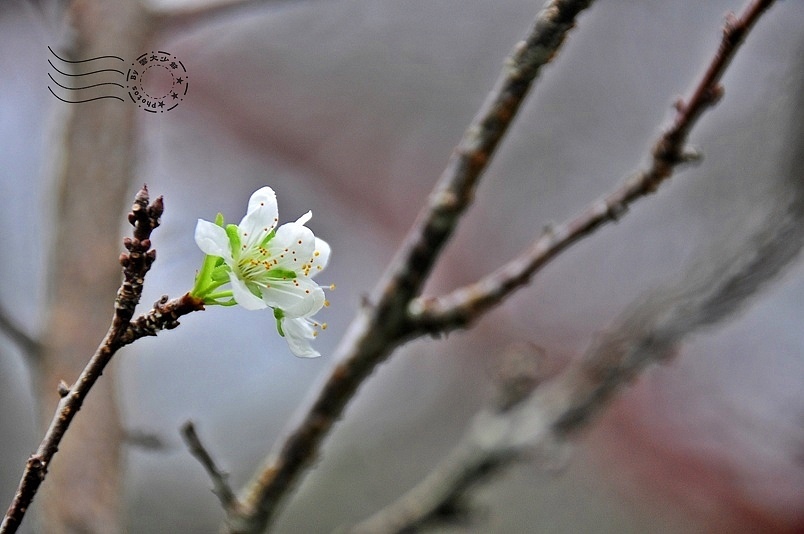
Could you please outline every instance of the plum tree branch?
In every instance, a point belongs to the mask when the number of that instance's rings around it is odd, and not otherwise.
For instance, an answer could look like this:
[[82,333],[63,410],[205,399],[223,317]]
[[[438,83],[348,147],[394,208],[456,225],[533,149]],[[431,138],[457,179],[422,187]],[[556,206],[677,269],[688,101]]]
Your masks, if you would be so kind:
[[65,434],[88,394],[116,352],[122,347],[145,335],[155,335],[156,330],[176,327],[178,316],[203,309],[203,303],[189,294],[172,301],[160,300],[152,311],[132,323],[131,319],[141,296],[144,278],[156,257],[155,251],[151,249],[150,234],[160,223],[160,218],[164,209],[161,197],[149,204],[148,188],[143,187],[137,194],[128,219],[134,228],[132,238],[125,238],[123,242],[127,252],[120,255],[124,280],[117,293],[113,318],[108,332],[96,351],[72,386],[60,385],[59,392],[61,399],[48,429],[36,452],[29,457],[15,496],[0,526],[0,534],[16,532],[46,475],[51,462]]
[[[804,246],[804,182],[800,179],[801,151],[795,151],[786,176],[785,198],[778,199],[779,206],[747,241],[729,252],[719,251],[716,259],[705,258],[690,267],[674,281],[643,296],[630,306],[613,324],[594,341],[581,360],[574,362],[557,377],[529,391],[526,396],[503,409],[485,409],[478,413],[461,441],[422,481],[394,502],[348,530],[351,534],[409,532],[445,519],[456,510],[462,511],[471,488],[513,463],[538,452],[551,454],[576,431],[588,424],[593,417],[607,406],[621,387],[637,377],[642,369],[651,364],[664,361],[675,354],[677,345],[688,335],[731,316],[797,256]],[[725,32],[724,43],[732,42],[727,35],[735,25],[749,28],[762,11],[753,3],[738,20],[730,16]],[[799,106],[790,140],[800,146],[804,141],[804,130]],[[722,47],[718,54],[735,52],[728,45]]]
[[441,333],[466,326],[491,308],[503,302],[506,297],[529,282],[533,275],[551,260],[571,245],[592,233],[605,224],[619,220],[633,202],[656,191],[660,184],[670,177],[676,167],[697,157],[685,147],[689,132],[707,109],[715,105],[723,95],[720,79],[748,33],[763,12],[773,4],[773,0],[755,0],[748,5],[739,18],[731,14],[727,18],[719,48],[687,102],[679,100],[675,105],[676,114],[671,125],[654,144],[650,168],[635,173],[618,188],[588,205],[580,214],[557,226],[546,229],[540,237],[517,257],[481,280],[440,297],[422,297],[412,302],[410,307],[411,319],[420,331],[433,333]]
[[287,493],[316,456],[325,437],[359,387],[378,364],[385,360],[395,347],[414,333],[407,311],[410,301],[418,295],[444,245],[450,237],[460,218],[471,202],[479,179],[511,124],[541,68],[553,59],[579,14],[591,4],[591,0],[553,0],[540,12],[525,39],[518,43],[505,63],[497,82],[456,148],[425,206],[374,292],[373,308],[362,311],[352,323],[335,354],[338,363],[304,419],[288,438],[277,455],[268,457],[241,493],[242,513],[228,516],[226,527],[232,533],[252,533],[264,531]]
[[431,469],[424,479],[394,502],[376,512],[370,517],[347,529],[339,529],[338,533],[368,534],[416,532],[424,528],[464,521],[471,515],[470,492],[514,463],[523,461],[524,447],[499,446],[498,440],[488,440],[487,435],[494,430],[483,428],[483,423],[489,416],[498,415],[503,416],[528,399],[543,379],[545,354],[542,349],[531,344],[518,343],[505,348],[501,356],[502,362],[495,381],[497,393],[493,401],[474,417],[474,421],[459,442],[447,456]]

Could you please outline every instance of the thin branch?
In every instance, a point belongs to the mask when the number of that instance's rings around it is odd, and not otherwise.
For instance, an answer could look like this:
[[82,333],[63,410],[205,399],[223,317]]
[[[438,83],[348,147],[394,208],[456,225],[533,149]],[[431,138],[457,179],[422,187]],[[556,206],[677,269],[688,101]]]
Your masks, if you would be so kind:
[[[143,187],[138,193],[128,219],[134,228],[133,238],[124,238],[123,243],[128,252],[120,255],[120,262],[123,267],[124,280],[117,293],[112,324],[104,339],[73,385],[60,384],[59,391],[61,399],[48,429],[36,452],[29,458],[15,496],[0,526],[0,534],[14,533],[20,525],[39,487],[45,478],[50,464],[59,447],[61,441],[88,394],[117,350],[143,335],[148,335],[146,330],[133,330],[131,319],[141,296],[144,278],[157,255],[151,248],[150,234],[159,224],[163,209],[162,197],[150,204],[147,188]],[[203,303],[192,296],[186,295],[163,304],[162,308],[153,311],[143,317],[152,317],[152,327],[175,328],[177,316],[203,309]]]
[[512,464],[523,459],[521,454],[513,448],[487,448],[478,443],[474,434],[469,432],[460,442],[422,481],[392,504],[380,510],[362,522],[346,530],[350,534],[374,534],[411,533],[430,526],[463,521],[472,514],[466,502],[470,490],[499,473]]
[[441,333],[467,325],[493,307],[501,303],[507,296],[528,283],[533,275],[547,263],[575,242],[591,234],[603,225],[620,219],[633,202],[656,191],[660,184],[670,176],[678,165],[696,158],[696,154],[684,151],[689,132],[703,113],[718,102],[724,92],[719,80],[748,33],[763,12],[773,4],[773,0],[755,0],[749,4],[738,19],[731,13],[727,18],[719,48],[686,104],[682,100],[676,103],[676,115],[670,127],[653,146],[651,167],[633,175],[618,188],[587,206],[580,214],[558,226],[546,229],[542,236],[516,258],[481,280],[441,297],[422,297],[411,304],[411,314],[419,329],[426,332]]
[[336,352],[335,358],[340,361],[302,422],[288,438],[277,455],[269,457],[241,493],[240,500],[244,506],[243,514],[229,518],[226,527],[230,532],[251,533],[264,531],[284,497],[297,481],[303,471],[315,458],[326,435],[358,388],[378,364],[385,360],[395,347],[415,333],[409,320],[407,310],[410,301],[418,295],[440,251],[451,235],[459,219],[471,202],[478,181],[512,122],[541,67],[553,59],[579,14],[591,4],[591,0],[554,0],[538,15],[527,37],[515,46],[496,84],[455,150],[429,199],[385,275],[374,292],[375,307],[361,312],[353,322]]
[[19,347],[27,357],[35,359],[41,350],[41,346],[38,340],[31,336],[26,332],[13,320],[11,315],[4,307],[0,306],[0,332],[5,333],[5,335]]
[[497,393],[491,404],[475,417],[467,432],[453,450],[429,472],[423,480],[393,503],[378,511],[365,520],[344,531],[353,534],[369,534],[415,532],[423,528],[449,523],[463,522],[471,516],[470,492],[479,485],[489,480],[509,466],[523,460],[524,448],[500,447],[497,440],[492,440],[492,447],[487,446],[483,438],[488,431],[482,428],[483,421],[487,419],[486,412],[503,416],[528,399],[544,377],[543,365],[544,351],[530,344],[514,344],[502,353],[502,367],[496,381]]
[[[730,317],[798,255],[804,246],[804,182],[800,179],[801,151],[795,151],[788,175],[783,178],[785,195],[779,206],[747,241],[729,252],[719,251],[717,261],[705,258],[682,273],[677,280],[642,297],[596,339],[583,358],[575,362],[557,377],[541,386],[521,402],[514,402],[511,408],[486,409],[476,415],[458,446],[417,485],[398,500],[349,530],[352,534],[369,533],[414,532],[442,518],[443,512],[463,509],[469,491],[480,482],[536,451],[551,453],[607,406],[621,388],[636,377],[648,365],[665,361],[674,354],[679,343],[692,333]],[[804,142],[804,122],[793,119],[792,143]],[[746,21],[753,11],[749,7],[741,20]]]
[[[677,346],[689,335],[732,316],[798,256],[804,246],[804,185],[800,173],[804,150],[794,150],[789,169],[782,178],[784,198],[779,198],[776,208],[747,240],[728,251],[718,250],[714,257],[704,257],[678,275],[677,279],[639,298],[593,342],[582,359],[576,361],[555,378],[533,390],[544,373],[530,372],[521,365],[513,367],[494,408],[486,408],[475,416],[468,430],[455,449],[418,484],[396,501],[349,530],[352,534],[369,533],[414,532],[433,525],[436,521],[453,520],[456,511],[465,516],[471,490],[512,464],[529,458],[536,452],[549,460],[558,451],[563,461],[563,445],[570,436],[583,428],[610,403],[620,389],[638,376],[644,367],[665,361],[675,354]],[[804,108],[798,105],[790,138],[793,147],[804,146]]]
[[207,472],[210,479],[213,485],[213,491],[220,501],[223,508],[227,511],[236,509],[239,504],[236,497],[227,480],[228,475],[218,468],[214,460],[202,443],[196,432],[194,424],[189,420],[181,427],[181,434],[190,452],[202,465]]

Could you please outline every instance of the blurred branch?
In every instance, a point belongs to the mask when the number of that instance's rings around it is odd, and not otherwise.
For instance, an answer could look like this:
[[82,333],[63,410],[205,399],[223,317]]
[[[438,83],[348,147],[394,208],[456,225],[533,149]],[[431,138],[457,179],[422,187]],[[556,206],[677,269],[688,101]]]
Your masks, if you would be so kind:
[[490,414],[504,415],[529,398],[543,377],[544,351],[530,344],[515,344],[505,350],[502,356],[502,367],[496,380],[497,394],[492,403],[476,416],[468,431],[454,449],[418,484],[395,502],[377,512],[367,519],[344,531],[353,534],[368,534],[414,532],[420,529],[444,523],[454,523],[466,520],[471,514],[469,492],[480,484],[486,482],[512,464],[523,460],[524,448],[501,446],[493,441],[489,447],[484,436],[488,431],[481,426]]
[[315,458],[324,438],[360,385],[397,345],[415,333],[414,325],[410,323],[407,309],[411,300],[418,295],[435,261],[473,197],[478,180],[517,113],[541,67],[553,59],[580,12],[591,4],[591,0],[553,0],[540,12],[526,38],[516,45],[494,87],[453,153],[426,206],[419,214],[411,230],[374,293],[374,306],[359,313],[336,351],[335,358],[339,361],[304,420],[288,438],[277,455],[269,457],[240,494],[243,512],[228,516],[226,527],[230,532],[243,533],[263,532],[275,514],[280,503],[304,470]]
[[[56,104],[53,108],[52,124],[46,146],[47,174],[41,183],[49,185],[46,196],[54,201],[47,215],[52,235],[45,264],[46,290],[42,308],[41,355],[31,369],[40,433],[47,432],[56,405],[61,401],[54,386],[62,379],[78,377],[109,329],[109,310],[101,303],[108,302],[121,285],[118,231],[120,218],[130,206],[131,191],[138,189],[137,176],[142,154],[139,139],[141,114],[135,105],[124,105],[112,98],[81,105]],[[61,442],[57,461],[47,464],[48,483],[37,492],[39,530],[46,532],[102,532],[106,534],[123,534],[125,517],[123,507],[124,433],[118,404],[117,379],[113,364],[105,369],[105,379],[93,385],[92,396],[81,405],[82,416],[72,422],[68,437]],[[47,3],[50,12],[48,40],[60,57],[74,62],[111,54],[132,59],[153,47],[153,28],[143,8],[145,0],[72,0]]]
[[439,333],[466,326],[491,308],[501,303],[507,296],[528,283],[535,272],[575,242],[591,234],[604,224],[618,220],[633,202],[656,191],[660,184],[669,178],[677,165],[698,158],[697,154],[686,151],[685,144],[690,131],[704,111],[716,104],[723,95],[720,79],[748,32],[764,11],[772,4],[774,0],[759,0],[750,3],[738,19],[731,13],[727,18],[719,48],[692,94],[688,102],[679,101],[675,104],[676,114],[672,124],[653,146],[651,167],[633,175],[618,188],[588,205],[580,214],[558,226],[549,228],[522,254],[483,279],[441,297],[422,297],[411,304],[411,315],[418,328],[425,332]]
[[139,301],[145,276],[156,257],[155,251],[151,249],[150,233],[159,225],[163,208],[162,197],[150,204],[147,188],[143,187],[138,193],[128,218],[134,229],[132,238],[124,238],[123,243],[128,252],[120,255],[120,263],[123,267],[124,280],[117,293],[112,324],[104,339],[74,384],[69,387],[62,383],[59,387],[60,402],[49,427],[36,452],[29,457],[17,491],[0,527],[0,534],[15,532],[20,525],[39,487],[46,477],[50,463],[73,419],[80,409],[86,397],[116,352],[122,347],[156,328],[171,328],[177,325],[176,317],[190,312],[203,309],[203,303],[188,295],[165,303],[160,310],[154,310],[145,316],[151,318],[151,330],[132,330],[131,318]]
[[2,332],[21,349],[26,356],[32,359],[36,359],[41,349],[39,341],[25,332],[17,322],[12,319],[12,316],[4,307],[0,306],[0,332]]
[[[398,500],[349,530],[352,534],[413,532],[439,521],[450,520],[455,511],[465,512],[468,491],[512,463],[536,452],[554,451],[574,432],[582,428],[611,401],[620,388],[637,377],[644,367],[671,357],[682,339],[704,327],[719,322],[732,315],[797,256],[804,247],[804,183],[800,178],[800,151],[794,150],[781,204],[747,242],[726,253],[719,251],[715,258],[705,258],[693,265],[675,281],[640,298],[593,343],[582,360],[575,362],[558,376],[537,389],[519,388],[533,393],[511,403],[502,403],[502,409],[485,409],[475,416],[468,432],[448,457],[433,469],[425,479]],[[734,54],[729,36],[735,27],[749,28],[763,10],[755,3],[748,7],[740,19],[729,18],[719,54]],[[803,122],[794,120],[793,144],[804,142]],[[529,386],[536,382],[524,381]]]
[[207,472],[213,484],[213,492],[219,499],[224,509],[228,511],[236,509],[239,505],[236,497],[227,480],[228,475],[218,468],[213,458],[203,445],[198,436],[194,425],[191,421],[187,421],[181,428],[181,434],[191,454],[200,462]]
[[150,9],[150,15],[153,21],[163,30],[172,28],[176,26],[189,26],[202,24],[210,21],[218,17],[230,16],[238,11],[259,6],[276,6],[291,3],[299,3],[299,0],[210,0],[202,2],[184,3],[187,5],[173,6],[164,6]]

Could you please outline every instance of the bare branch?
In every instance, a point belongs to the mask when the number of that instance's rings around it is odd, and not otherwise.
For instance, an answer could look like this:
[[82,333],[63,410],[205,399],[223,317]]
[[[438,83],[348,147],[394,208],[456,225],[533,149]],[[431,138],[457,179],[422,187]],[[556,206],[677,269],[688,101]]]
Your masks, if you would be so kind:
[[481,439],[486,430],[479,431],[478,423],[483,421],[486,413],[505,414],[529,398],[543,377],[544,350],[529,344],[515,344],[506,349],[502,356],[502,366],[497,378],[497,394],[491,405],[483,410],[458,444],[422,481],[392,504],[376,512],[372,516],[347,530],[351,534],[369,534],[414,532],[422,528],[464,520],[471,512],[469,500],[471,490],[496,475],[512,464],[524,460],[522,448],[506,447],[487,447]]
[[12,318],[12,316],[4,307],[0,306],[0,332],[2,332],[21,349],[26,356],[33,359],[37,357],[41,349],[39,341],[30,335],[19,325]]
[[541,67],[553,59],[580,12],[591,4],[591,0],[554,0],[539,14],[526,38],[517,44],[507,60],[495,86],[468,128],[436,185],[427,205],[420,214],[385,275],[374,292],[374,308],[362,311],[353,322],[336,352],[335,358],[341,362],[334,370],[305,418],[287,440],[277,456],[269,457],[240,495],[245,511],[238,517],[230,517],[226,527],[230,532],[245,533],[262,532],[273,517],[282,499],[315,457],[324,438],[360,385],[378,364],[382,362],[399,343],[415,334],[406,312],[411,299],[417,296],[442,248],[450,237],[459,219],[471,202],[478,181],[512,122]]
[[[0,534],[16,532],[47,473],[49,465],[73,419],[80,409],[87,395],[117,350],[141,336],[130,335],[132,317],[141,295],[144,278],[156,256],[155,251],[151,249],[150,233],[159,225],[163,209],[162,197],[150,204],[147,188],[143,187],[138,193],[128,219],[134,228],[133,238],[124,238],[123,243],[128,252],[120,255],[120,262],[123,267],[124,280],[117,294],[112,324],[104,339],[74,384],[68,388],[64,383],[59,385],[60,402],[47,431],[36,452],[29,458],[17,491],[0,527]],[[187,295],[166,304],[167,314],[160,313],[162,324],[169,328],[175,325],[176,316],[203,309],[203,303],[192,296]]]
[[689,132],[706,109],[716,104],[723,94],[720,78],[749,31],[764,11],[772,4],[774,0],[757,0],[750,3],[738,19],[732,13],[728,16],[719,48],[687,103],[680,101],[676,103],[676,115],[670,127],[653,146],[651,166],[627,179],[620,187],[587,206],[580,214],[558,226],[546,229],[542,236],[516,258],[481,280],[441,297],[423,297],[411,303],[411,315],[418,328],[426,332],[440,333],[465,326],[502,301],[520,287],[525,286],[539,269],[575,242],[591,234],[603,225],[619,219],[633,202],[656,191],[660,184],[668,178],[677,166],[697,157],[685,148]]
[[[441,518],[443,510],[449,511],[463,504],[473,481],[482,482],[489,475],[535,451],[553,451],[607,406],[621,388],[636,377],[643,368],[673,356],[679,343],[688,335],[731,316],[796,257],[804,247],[804,184],[800,175],[802,151],[794,150],[787,174],[783,177],[785,197],[752,236],[729,253],[717,252],[717,261],[705,257],[679,275],[678,279],[641,297],[594,342],[584,357],[511,409],[485,410],[476,415],[467,433],[453,452],[420,483],[397,501],[353,528],[352,533],[412,532]],[[799,105],[793,120],[792,142],[799,146],[804,142],[802,109]]]
[[187,421],[181,428],[181,434],[190,452],[203,466],[213,484],[213,491],[220,501],[223,508],[228,511],[238,508],[238,501],[227,480],[228,475],[219,469],[212,457],[200,440],[195,429],[194,425],[191,421]]
[[[416,486],[393,503],[351,529],[351,533],[372,533],[411,532],[440,521],[453,519],[450,514],[465,511],[470,490],[512,464],[531,457],[535,451],[549,460],[571,435],[591,422],[594,416],[606,407],[621,388],[636,377],[643,368],[674,356],[679,343],[692,333],[730,317],[796,257],[804,246],[804,183],[799,176],[803,151],[794,151],[793,160],[784,179],[789,186],[784,188],[788,203],[772,213],[748,241],[729,253],[717,252],[717,261],[705,257],[679,275],[678,279],[643,296],[594,341],[583,358],[524,398],[539,383],[540,375],[515,366],[498,397],[495,410],[488,408],[477,414],[457,447]],[[793,143],[804,143],[804,121],[794,120]]]

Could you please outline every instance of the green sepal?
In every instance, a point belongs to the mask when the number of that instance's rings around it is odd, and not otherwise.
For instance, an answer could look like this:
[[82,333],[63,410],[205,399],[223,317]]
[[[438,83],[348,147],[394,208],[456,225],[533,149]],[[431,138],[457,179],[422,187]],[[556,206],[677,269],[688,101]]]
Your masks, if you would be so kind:
[[212,275],[218,260],[223,261],[223,259],[216,256],[205,255],[201,270],[197,273],[193,289],[190,292],[191,295],[203,299],[208,292],[217,287],[212,280]]
[[224,265],[221,260],[221,264],[217,265],[212,271],[210,277],[212,281],[217,282],[222,282],[224,283],[229,281],[229,276],[228,274],[230,270],[228,266]]
[[281,337],[285,337],[285,335],[281,325],[281,321],[284,317],[284,312],[278,308],[274,308],[274,315],[276,320],[277,330]]
[[[233,297],[231,290],[227,290],[209,294],[204,297],[204,302],[206,305],[210,305],[233,306],[237,304]],[[222,299],[228,299],[226,300],[220,300]]]
[[225,231],[229,239],[232,253],[235,260],[240,257],[241,247],[241,240],[239,234],[239,229],[237,225],[230,224],[225,227]]

